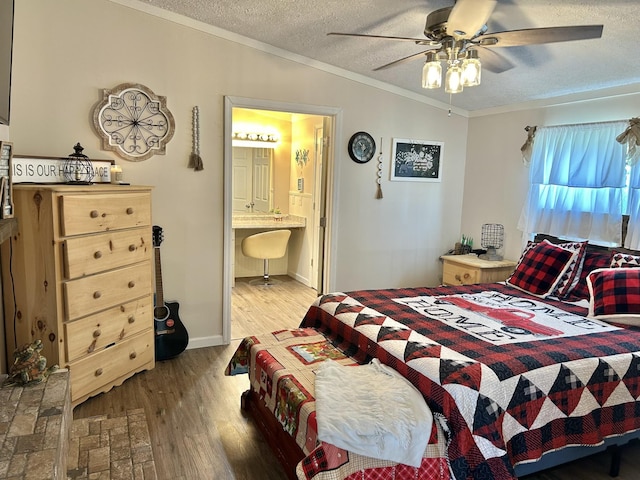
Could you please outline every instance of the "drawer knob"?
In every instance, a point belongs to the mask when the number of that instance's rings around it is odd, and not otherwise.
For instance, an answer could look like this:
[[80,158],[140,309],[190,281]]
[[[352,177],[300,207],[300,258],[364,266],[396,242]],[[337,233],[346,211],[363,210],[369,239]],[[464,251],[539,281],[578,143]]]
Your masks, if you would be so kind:
[[99,291],[95,291],[93,295],[94,300],[95,299],[99,299],[101,296],[101,292]]
[[94,258],[96,259],[100,259],[102,256],[102,255],[101,251],[96,251],[94,254]]
[[464,276],[465,279],[468,279],[470,277],[469,273],[465,273]]
[[96,329],[93,333],[93,337],[96,338],[100,336],[101,335],[101,331],[100,329]]
[[459,274],[456,274],[454,278],[458,281],[461,281],[462,280]]
[[130,288],[134,288],[135,287],[135,283],[134,281],[130,281],[128,284],[129,289]]
[[126,213],[129,215],[133,214],[134,211],[132,207],[129,207],[126,209]]
[[128,322],[129,324],[133,324],[135,322],[135,318],[133,315],[128,317]]
[[97,218],[99,216],[99,212],[96,210],[92,210],[90,213],[90,217],[93,218]]
[[130,359],[132,360],[136,358],[137,356],[136,352],[131,352],[129,356]]
[[98,368],[95,372],[95,376],[97,377],[101,375],[102,375],[103,371],[103,369],[102,368]]
[[129,245],[129,250],[130,252],[134,252],[136,250],[136,246],[134,244],[130,244],[132,245]]

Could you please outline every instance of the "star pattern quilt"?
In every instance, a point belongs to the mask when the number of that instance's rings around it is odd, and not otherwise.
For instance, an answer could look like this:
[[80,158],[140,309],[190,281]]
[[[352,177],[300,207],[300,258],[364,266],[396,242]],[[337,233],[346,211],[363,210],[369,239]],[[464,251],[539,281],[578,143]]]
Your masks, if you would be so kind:
[[534,297],[503,284],[455,287],[400,289],[333,293],[319,297],[306,314],[300,326],[314,329],[326,336],[337,349],[362,364],[375,357],[404,375],[420,390],[433,411],[444,415],[452,432],[447,456],[456,479],[515,479],[513,465],[537,460],[545,453],[573,445],[599,445],[604,439],[640,430],[640,331],[585,318],[587,310],[579,305]]

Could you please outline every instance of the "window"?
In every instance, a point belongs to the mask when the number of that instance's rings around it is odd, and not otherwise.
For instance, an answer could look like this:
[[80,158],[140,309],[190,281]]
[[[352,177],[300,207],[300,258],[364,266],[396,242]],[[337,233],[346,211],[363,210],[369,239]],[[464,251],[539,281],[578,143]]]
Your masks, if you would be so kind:
[[[627,121],[537,128],[531,156],[530,173],[530,188],[518,227],[525,233],[525,239],[530,239],[536,233],[543,233],[571,240],[589,240],[594,243],[610,246],[620,246],[623,208],[628,208],[631,214],[630,231],[634,218],[640,218],[640,168],[633,167],[628,171],[626,163],[626,146],[616,141],[616,137],[628,127]],[[634,233],[640,246],[640,230]]]

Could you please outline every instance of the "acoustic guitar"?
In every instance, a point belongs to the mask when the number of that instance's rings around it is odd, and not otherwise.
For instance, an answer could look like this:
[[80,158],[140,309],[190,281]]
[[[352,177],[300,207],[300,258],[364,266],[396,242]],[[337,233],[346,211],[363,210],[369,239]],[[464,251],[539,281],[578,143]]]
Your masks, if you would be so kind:
[[179,304],[176,302],[165,302],[163,292],[160,250],[160,246],[163,240],[163,231],[161,227],[157,226],[153,226],[153,242],[155,254],[155,269],[156,289],[154,309],[155,343],[155,357],[157,361],[169,359],[178,355],[184,351],[188,345],[189,339],[188,333],[178,314]]

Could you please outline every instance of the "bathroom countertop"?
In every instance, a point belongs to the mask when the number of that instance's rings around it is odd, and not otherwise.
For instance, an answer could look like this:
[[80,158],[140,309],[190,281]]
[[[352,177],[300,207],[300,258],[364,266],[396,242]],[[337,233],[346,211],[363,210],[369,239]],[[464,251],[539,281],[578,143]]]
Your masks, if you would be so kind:
[[281,217],[277,218],[272,214],[233,214],[232,221],[232,229],[248,229],[265,228],[269,229],[290,228],[306,228],[306,218],[298,216],[285,214]]

